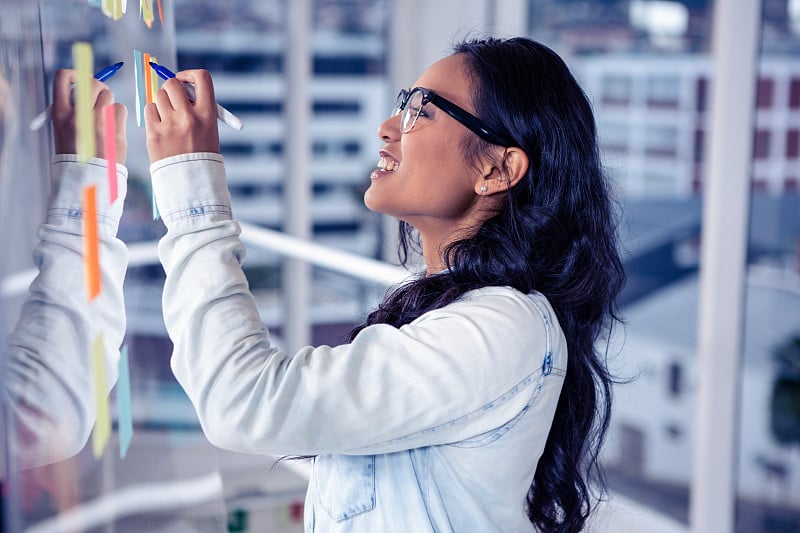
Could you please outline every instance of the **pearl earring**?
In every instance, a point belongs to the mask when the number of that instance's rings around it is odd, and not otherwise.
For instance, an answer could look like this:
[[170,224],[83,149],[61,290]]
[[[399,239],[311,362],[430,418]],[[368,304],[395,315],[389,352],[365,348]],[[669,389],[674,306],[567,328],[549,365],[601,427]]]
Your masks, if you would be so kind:
[[488,188],[488,186],[484,184],[485,185],[482,185],[480,189],[480,193],[483,194],[487,192]]

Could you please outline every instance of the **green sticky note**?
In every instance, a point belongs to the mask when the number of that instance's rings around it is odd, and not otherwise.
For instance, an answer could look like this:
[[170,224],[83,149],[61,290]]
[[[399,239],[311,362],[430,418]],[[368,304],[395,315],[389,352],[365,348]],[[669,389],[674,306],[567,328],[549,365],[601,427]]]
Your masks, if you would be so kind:
[[98,334],[92,344],[91,351],[91,370],[94,386],[96,417],[93,433],[93,452],[95,457],[98,458],[103,454],[111,432],[111,425],[108,400],[106,392],[107,388],[106,373],[102,334]]
[[92,47],[86,42],[75,42],[72,47],[73,63],[75,71],[75,99],[77,154],[80,162],[87,162],[96,155],[94,119],[92,99],[93,59]]

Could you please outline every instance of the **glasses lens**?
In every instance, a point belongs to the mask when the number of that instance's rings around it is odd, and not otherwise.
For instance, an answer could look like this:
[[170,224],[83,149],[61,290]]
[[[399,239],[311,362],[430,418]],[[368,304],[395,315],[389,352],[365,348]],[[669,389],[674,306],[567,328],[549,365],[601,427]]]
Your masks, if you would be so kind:
[[401,125],[401,131],[404,133],[408,133],[414,126],[418,118],[422,108],[424,95],[422,91],[418,89],[412,91],[403,110]]
[[398,94],[392,110],[391,116],[394,116],[398,114],[402,111],[404,102],[406,97],[408,93],[406,90],[402,89]]

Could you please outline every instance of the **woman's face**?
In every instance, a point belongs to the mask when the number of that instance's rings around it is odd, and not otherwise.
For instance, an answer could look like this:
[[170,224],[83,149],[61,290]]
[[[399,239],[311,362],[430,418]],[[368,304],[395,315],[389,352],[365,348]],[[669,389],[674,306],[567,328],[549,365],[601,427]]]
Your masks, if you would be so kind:
[[[433,104],[428,102],[424,107],[412,130],[402,135],[400,129],[401,115],[390,117],[379,126],[378,135],[383,142],[378,168],[371,174],[371,184],[365,194],[365,203],[371,210],[387,214],[408,222],[424,234],[430,230],[441,232],[460,229],[474,207],[476,197],[476,184],[481,181],[481,171],[470,164],[462,156],[461,145],[465,135],[476,135]],[[432,64],[413,85],[427,88],[474,114],[469,81],[464,66],[464,59],[459,55],[453,55]]]

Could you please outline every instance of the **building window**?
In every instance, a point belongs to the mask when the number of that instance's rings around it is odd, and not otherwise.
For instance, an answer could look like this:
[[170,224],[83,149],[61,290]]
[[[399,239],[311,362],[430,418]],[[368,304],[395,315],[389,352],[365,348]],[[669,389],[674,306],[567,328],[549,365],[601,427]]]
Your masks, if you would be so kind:
[[683,390],[684,384],[683,368],[681,364],[677,362],[671,362],[668,368],[668,392],[671,397],[676,398],[680,396]]
[[789,107],[792,109],[800,109],[800,79],[794,78],[790,81],[789,102]]
[[614,122],[606,122],[601,125],[599,133],[599,137],[601,145],[604,151],[620,154],[628,153],[628,139],[629,129],[626,123]]
[[800,157],[800,130],[796,129],[791,129],[787,131],[786,140],[786,151],[785,151],[787,159],[794,159]]
[[696,84],[696,109],[698,112],[702,112],[706,111],[707,107],[707,103],[708,81],[706,77],[702,77],[697,79]]
[[251,113],[256,114],[279,114],[283,112],[283,103],[279,101],[238,101],[236,102],[226,102],[225,105],[231,112],[243,114]]
[[753,149],[753,157],[756,159],[765,159],[769,157],[770,132],[767,130],[758,129],[754,134]]
[[678,77],[674,76],[654,76],[647,79],[647,105],[651,107],[668,108],[677,108],[679,103],[680,91],[680,81]]
[[649,172],[644,172],[642,176],[645,197],[673,197],[676,190],[676,179],[674,174],[670,173],[656,172],[651,171]]
[[753,194],[763,194],[768,192],[768,182],[766,178],[762,177],[757,177],[752,180],[751,186],[751,190]]
[[283,57],[280,53],[248,52],[236,52],[238,53],[212,51],[206,52],[182,51],[177,54],[177,61],[181,68],[204,68],[215,72],[258,73],[283,73]]
[[770,78],[761,78],[758,80],[756,97],[757,103],[757,108],[762,109],[771,108],[773,104],[774,81]]
[[378,75],[383,73],[384,69],[384,63],[380,57],[353,55],[341,55],[331,56],[315,55],[313,59],[313,73],[316,75]]
[[355,100],[349,101],[319,100],[313,102],[312,108],[314,114],[320,115],[331,114],[355,114],[361,111],[361,103]]
[[697,163],[693,165],[692,171],[691,190],[694,195],[698,195],[702,193],[703,173],[702,163]]
[[694,162],[699,163],[703,161],[704,155],[704,151],[705,133],[703,129],[696,129],[694,132],[694,151],[693,149]]
[[601,91],[603,103],[615,105],[626,105],[630,103],[631,91],[631,80],[629,76],[623,75],[608,75],[602,78],[602,87]]
[[672,126],[648,126],[645,130],[644,146],[646,155],[658,157],[673,157],[676,155],[678,134],[676,128]]

